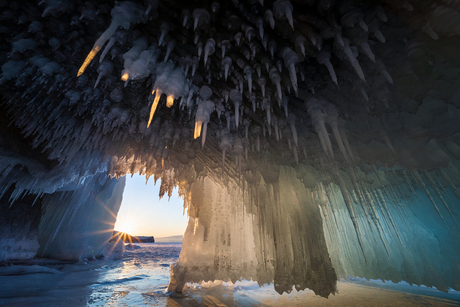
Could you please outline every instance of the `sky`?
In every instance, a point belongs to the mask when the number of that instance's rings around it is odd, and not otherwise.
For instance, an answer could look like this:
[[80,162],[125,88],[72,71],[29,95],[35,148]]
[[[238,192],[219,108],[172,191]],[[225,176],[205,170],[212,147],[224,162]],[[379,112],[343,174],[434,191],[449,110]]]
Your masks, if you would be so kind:
[[157,238],[179,235],[183,235],[188,221],[187,214],[183,215],[183,200],[179,196],[175,188],[169,202],[167,192],[160,201],[159,198],[160,178],[155,186],[153,176],[149,180],[146,186],[146,177],[135,174],[131,179],[131,175],[126,175],[126,184],[120,209],[117,216],[117,220],[115,224],[115,230],[126,232],[131,235],[138,236],[153,236]]

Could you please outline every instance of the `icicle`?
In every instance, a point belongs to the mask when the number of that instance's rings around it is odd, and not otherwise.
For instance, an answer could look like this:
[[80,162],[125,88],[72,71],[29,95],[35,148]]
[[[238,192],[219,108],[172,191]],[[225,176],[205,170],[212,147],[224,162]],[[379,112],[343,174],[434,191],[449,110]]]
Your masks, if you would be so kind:
[[333,156],[332,146],[328,134],[325,124],[325,119],[327,115],[323,112],[323,108],[316,99],[310,99],[308,103],[308,112],[312,118],[315,129],[318,134],[320,141],[327,156],[334,160],[334,154]]
[[262,19],[258,19],[255,24],[259,31],[260,40],[261,39],[265,38],[264,37],[264,30],[263,21]]
[[346,162],[349,163],[348,155],[346,153],[338,127],[338,113],[336,109],[332,104],[328,104],[327,107],[327,121],[332,128],[334,136],[341,152],[344,157]]
[[252,75],[254,72],[254,70],[248,65],[246,65],[244,69],[245,77],[248,82],[248,84],[249,92],[252,93]]
[[232,64],[232,60],[231,58],[227,56],[228,57],[223,58],[221,62],[221,64],[224,68],[225,74],[225,81],[227,81],[229,68],[230,68]]
[[350,63],[353,67],[361,80],[366,81],[365,78],[364,74],[360,65],[354,54],[350,47],[348,39],[344,39],[344,43],[345,43],[343,51],[344,51]]
[[115,33],[110,39],[103,51],[100,57],[99,62],[101,63],[104,59],[106,55],[111,48],[113,46],[117,39],[117,35]]
[[414,195],[420,203],[420,199],[419,199],[417,194],[413,187],[406,171],[407,170],[403,170],[403,175],[407,184],[409,187],[409,188]]
[[115,32],[119,27],[126,29],[130,28],[130,23],[134,21],[136,17],[135,14],[136,10],[138,7],[129,2],[120,2],[111,10],[112,19],[111,23],[109,27],[98,39],[94,44],[92,49],[86,58],[84,62],[77,73],[77,77],[83,74],[87,67],[100,50],[105,43]]
[[276,86],[277,90],[278,98],[281,99],[282,99],[282,94],[281,83],[281,78],[277,69],[273,67],[273,68],[270,69],[270,71],[269,75],[272,82]]
[[296,146],[297,148],[298,146],[298,138],[297,131],[295,125],[296,118],[294,114],[290,114],[288,118],[288,120],[291,130],[293,137],[294,142]]
[[271,106],[269,100],[266,98],[264,98],[262,104],[262,108],[266,111],[267,119],[269,126],[271,123]]
[[293,13],[293,7],[289,0],[276,0],[273,5],[275,16],[278,19],[282,19],[286,18],[293,29],[294,29],[292,11]]
[[228,135],[228,131],[223,130],[221,136],[221,142],[219,146],[219,147],[222,151],[222,170],[224,169],[225,165],[225,159],[226,151],[227,151],[232,148],[232,141],[230,137]]
[[375,63],[376,61],[375,56],[370,47],[368,43],[366,42],[364,42],[360,44],[360,46],[363,50],[366,55],[371,61]]
[[350,197],[344,181],[339,172],[336,169],[336,173],[338,178],[339,186],[340,188],[347,207],[348,212],[354,226],[358,241],[364,257],[367,265],[367,258],[364,250],[364,246],[362,241],[357,219],[355,214],[354,211]]
[[275,23],[272,11],[271,10],[267,10],[266,12],[265,10],[265,20],[269,23],[271,28],[274,29],[275,25]]
[[291,83],[297,95],[298,90],[297,83],[297,79],[295,65],[299,62],[299,58],[295,52],[291,49],[287,47],[286,47],[282,50],[282,54],[283,60],[285,65],[288,69],[291,81]]
[[316,57],[318,62],[326,66],[333,82],[338,86],[338,82],[336,74],[334,69],[330,61],[331,54],[327,52],[320,52]]
[[355,161],[353,153],[349,144],[348,139],[346,135],[345,128],[345,122],[342,118],[338,118],[337,122],[338,124],[339,131],[341,136],[341,138],[344,144],[348,154],[351,159],[352,162],[355,163]]
[[210,20],[210,16],[209,12],[205,9],[198,8],[200,9],[195,9],[192,14],[194,19],[194,32],[198,27],[199,24],[200,26],[200,28],[202,28],[206,26],[209,22]]
[[207,61],[209,55],[212,55],[215,51],[215,40],[211,38],[206,42],[206,44],[204,48],[204,65],[206,65]]
[[167,22],[163,22],[160,27],[161,33],[158,44],[160,46],[162,46],[163,41],[166,35],[170,29],[170,27],[168,23]]
[[356,80],[354,83],[353,87],[354,89],[358,89],[361,94],[367,103],[368,101],[369,103],[369,98],[364,88],[365,84],[362,80]]
[[[382,205],[386,214],[388,217],[393,228],[393,229],[395,232],[402,247],[403,246],[404,248],[404,245],[401,238],[398,230],[395,223],[393,218],[389,210],[384,196],[383,195],[382,191],[379,189],[378,188],[376,192],[382,201]],[[383,210],[382,211],[383,213]]]
[[302,35],[300,34],[299,33],[295,39],[295,44],[300,50],[303,56],[305,57],[306,54],[305,45],[307,42],[306,38]]
[[444,169],[441,168],[440,171],[443,178],[449,186],[456,197],[460,200],[460,193],[456,186],[454,184],[451,179],[444,170]]
[[386,144],[390,149],[394,155],[395,157],[396,155],[395,151],[389,139],[389,138],[384,129],[380,129],[379,132],[379,133],[384,140]]
[[114,68],[114,67],[111,61],[105,60],[100,64],[98,69],[97,70],[97,71],[99,74],[94,86],[94,90],[96,88],[100,81],[102,77],[107,76],[111,74]]
[[436,194],[443,204],[445,208],[449,213],[456,225],[460,228],[460,227],[455,218],[451,210],[446,202],[442,196],[435,182],[432,177],[426,169],[424,172],[426,177],[431,185]]
[[234,102],[235,110],[235,115],[236,127],[238,130],[239,118],[239,108],[242,102],[242,93],[235,89],[232,89],[230,92],[230,99]]
[[442,220],[446,226],[449,231],[451,230],[449,228],[438,208],[434,200],[429,192],[427,187],[420,176],[417,170],[412,170],[411,169],[412,173],[420,186],[425,192],[425,193],[432,203],[435,209],[439,216]]
[[147,123],[147,128],[149,127],[152,120],[155,112],[157,108],[158,104],[159,101],[162,93],[160,89],[155,90],[157,91],[153,90],[155,91],[151,94],[155,94],[155,97],[153,103],[151,107],[148,124]]
[[[175,42],[176,41],[172,40],[168,42],[167,46],[167,50],[165,55],[164,62],[167,62],[171,53],[175,46]],[[188,67],[187,68],[188,70]]]
[[373,220],[378,232],[387,254],[390,259],[391,257],[387,244],[385,237],[385,234],[378,217],[376,208],[375,207],[374,202],[368,190],[364,187],[364,191],[363,193],[366,197],[367,198],[367,202],[371,205],[371,217]]
[[201,134],[201,129],[203,124],[202,146],[203,148],[206,140],[207,126],[210,119],[210,115],[215,109],[215,104],[208,99],[212,96],[212,90],[207,86],[203,86],[200,90],[200,97],[202,98],[203,102],[198,105],[197,111],[195,117],[195,122],[194,139],[198,138]]
[[192,77],[194,76],[198,65],[198,59],[197,57],[193,57],[192,64],[192,74],[191,72]]
[[[259,78],[257,82],[259,85],[261,89],[262,95],[262,97],[265,97],[265,91],[266,79],[264,77],[260,77],[262,78]],[[254,111],[255,113],[255,109],[254,107]]]

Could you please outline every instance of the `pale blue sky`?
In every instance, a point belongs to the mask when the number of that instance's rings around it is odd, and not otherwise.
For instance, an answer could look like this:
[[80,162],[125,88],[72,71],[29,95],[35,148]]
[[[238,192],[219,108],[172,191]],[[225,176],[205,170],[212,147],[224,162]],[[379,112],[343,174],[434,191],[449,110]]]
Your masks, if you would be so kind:
[[153,236],[158,238],[168,236],[179,235],[183,235],[187,224],[187,214],[183,215],[183,199],[178,196],[176,188],[173,193],[169,202],[167,192],[161,200],[159,200],[160,179],[155,186],[153,176],[151,176],[146,186],[146,178],[135,173],[131,179],[131,175],[126,175],[126,184],[123,196],[122,204],[117,217],[117,221],[115,225],[115,230],[124,231],[132,235],[139,236]]

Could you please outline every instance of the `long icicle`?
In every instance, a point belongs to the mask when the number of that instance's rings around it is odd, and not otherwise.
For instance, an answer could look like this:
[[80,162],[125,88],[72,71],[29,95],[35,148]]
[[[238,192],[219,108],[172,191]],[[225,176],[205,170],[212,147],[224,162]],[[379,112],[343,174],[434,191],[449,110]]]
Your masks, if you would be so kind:
[[109,27],[98,39],[93,46],[92,50],[90,52],[86,58],[84,62],[80,68],[77,74],[77,78],[78,77],[82,74],[83,74],[87,67],[91,62],[100,50],[105,43],[114,33],[119,26],[119,22],[116,22],[116,20],[114,20]]
[[383,208],[386,212],[389,219],[398,238],[401,245],[402,246],[404,247],[404,245],[401,238],[398,230],[391,214],[389,210],[384,196],[381,190],[379,189],[377,189],[377,193],[379,196],[382,202],[382,206]]
[[368,264],[367,258],[364,250],[364,246],[361,237],[357,220],[354,211],[351,200],[350,198],[344,181],[337,169],[336,168],[336,172],[338,179],[340,188],[342,192],[348,211],[353,223],[357,237],[358,241],[364,257],[365,259],[366,264]]
[[156,93],[154,101],[153,101],[149,117],[149,122],[148,120],[147,128],[149,127],[152,120],[155,112],[157,108],[162,92],[161,93],[160,89],[157,89],[156,92],[155,91],[155,89],[152,94]]
[[451,210],[438,189],[436,184],[431,176],[427,170],[424,171],[426,177],[431,185],[433,189],[439,198],[457,226],[458,227],[460,228],[460,227],[455,218]]
[[425,193],[432,203],[436,211],[446,226],[449,231],[451,231],[450,230],[447,224],[439,210],[433,198],[429,192],[427,187],[425,184],[417,171],[418,170],[412,170],[412,172],[418,183],[422,188],[425,192]]
[[365,195],[368,201],[368,202],[371,206],[371,217],[373,221],[376,226],[381,240],[383,244],[389,258],[391,259],[391,257],[387,244],[386,240],[384,236],[384,232],[379,220],[375,206],[372,198],[369,192],[366,187],[363,187],[364,191],[363,190],[364,197]]
[[442,169],[440,169],[441,174],[443,178],[449,186],[456,197],[460,200],[460,193],[458,189],[455,186],[451,179],[446,172]]

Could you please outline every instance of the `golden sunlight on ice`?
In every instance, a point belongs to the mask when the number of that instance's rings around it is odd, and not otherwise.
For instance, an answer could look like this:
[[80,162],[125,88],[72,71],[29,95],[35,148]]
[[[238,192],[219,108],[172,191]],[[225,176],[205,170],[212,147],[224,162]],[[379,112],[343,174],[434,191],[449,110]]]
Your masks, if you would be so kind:
[[78,77],[82,74],[83,74],[87,67],[91,62],[96,55],[100,50],[100,47],[98,46],[94,46],[93,48],[86,58],[84,62],[80,68],[78,72],[77,77]]

